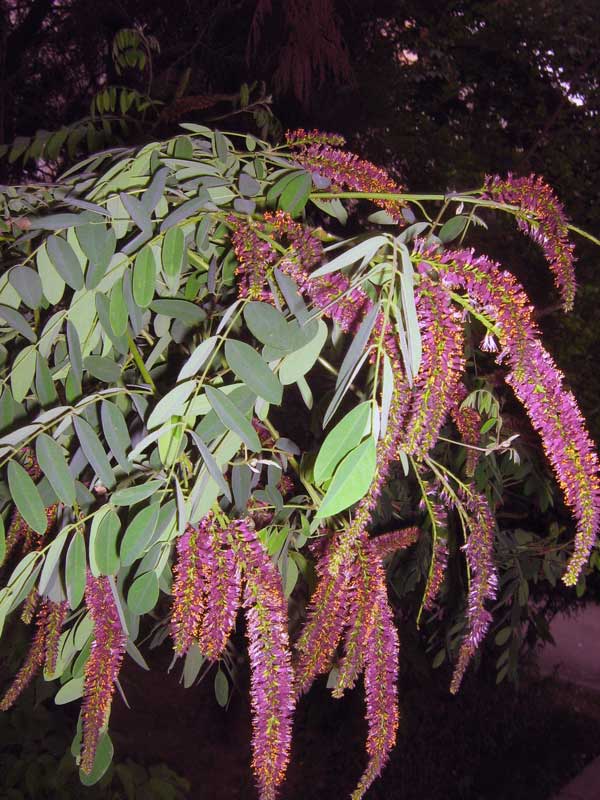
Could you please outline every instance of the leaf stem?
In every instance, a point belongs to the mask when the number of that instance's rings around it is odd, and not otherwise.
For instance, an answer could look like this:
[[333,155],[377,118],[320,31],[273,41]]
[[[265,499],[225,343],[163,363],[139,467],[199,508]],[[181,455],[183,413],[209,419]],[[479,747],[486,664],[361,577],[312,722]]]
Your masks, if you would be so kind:
[[153,394],[156,394],[156,387],[146,367],[139,351],[129,331],[128,330],[127,335],[128,344],[130,352],[143,378],[151,389]]

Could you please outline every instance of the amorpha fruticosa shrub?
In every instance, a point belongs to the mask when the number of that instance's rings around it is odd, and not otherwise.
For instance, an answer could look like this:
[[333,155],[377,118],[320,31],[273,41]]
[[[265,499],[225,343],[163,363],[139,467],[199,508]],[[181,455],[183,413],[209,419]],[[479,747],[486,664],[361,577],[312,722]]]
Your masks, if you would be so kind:
[[[146,664],[136,644],[150,635],[154,646],[169,638],[188,686],[214,661],[218,701],[227,703],[230,636],[243,612],[251,674],[254,769],[261,799],[275,798],[287,770],[295,702],[325,672],[337,698],[365,675],[368,762],[353,797],[360,799],[380,772],[396,739],[398,636],[383,563],[396,551],[421,545],[427,557],[419,617],[443,603],[448,560],[458,560],[467,586],[450,689],[455,693],[492,620],[490,610],[505,574],[496,556],[498,487],[486,475],[513,469],[522,455],[518,433],[505,436],[498,400],[478,377],[477,364],[492,357],[535,428],[574,521],[574,531],[562,578],[569,587],[578,581],[594,547],[600,506],[597,457],[572,394],[540,338],[529,299],[509,270],[463,244],[472,226],[504,211],[541,247],[567,311],[576,293],[570,227],[553,192],[539,177],[491,176],[479,190],[462,195],[408,195],[385,171],[343,150],[341,138],[316,132],[291,132],[284,147],[188,124],[184,135],[139,149],[100,153],[68,171],[56,185],[5,189],[0,303],[2,373],[0,459],[4,516],[0,620],[15,611],[33,626],[31,650],[0,703],[6,710],[38,671],[56,683],[58,703],[83,698],[75,748],[83,782],[98,781],[110,762],[109,713],[124,657]],[[392,480],[411,483],[421,495],[410,525],[372,526],[373,516]],[[304,583],[314,587],[299,630],[288,631],[288,603],[299,604]],[[358,234],[343,233],[350,212]]]

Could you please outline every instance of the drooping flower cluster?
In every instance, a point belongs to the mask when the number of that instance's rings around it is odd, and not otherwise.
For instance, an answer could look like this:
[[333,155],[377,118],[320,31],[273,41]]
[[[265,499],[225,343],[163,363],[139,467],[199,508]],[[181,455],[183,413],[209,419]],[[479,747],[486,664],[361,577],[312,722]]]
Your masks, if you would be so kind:
[[347,277],[338,272],[315,278],[310,278],[310,272],[323,258],[322,245],[309,228],[296,222],[286,212],[265,213],[265,220],[271,225],[276,236],[287,243],[288,247],[279,265],[280,269],[295,281],[300,292],[308,294],[315,306],[322,310],[346,332],[354,330],[370,306],[369,299],[360,287],[351,287]]
[[[228,221],[232,229],[232,240],[238,263],[236,270],[240,297],[273,302],[272,293],[268,281],[275,266],[293,279],[301,292],[308,294],[316,307],[322,310],[346,332],[354,331],[372,303],[360,287],[351,287],[348,278],[340,273],[333,273],[316,278],[310,278],[310,272],[323,258],[322,244],[309,228],[294,221],[288,213],[280,211],[264,213],[264,222],[246,223],[232,216]],[[286,250],[283,254],[278,253],[277,246]]]
[[398,721],[397,684],[398,664],[398,639],[387,597],[385,574],[381,562],[384,557],[415,542],[419,534],[417,528],[407,528],[370,539],[363,531],[351,552],[345,546],[341,556],[339,551],[344,542],[340,533],[335,535],[318,561],[319,580],[307,611],[307,619],[295,648],[297,655],[295,663],[296,685],[298,693],[307,692],[315,677],[330,668],[339,644],[344,636],[344,652],[333,693],[337,697],[353,685],[364,670],[367,708],[369,763],[352,798],[360,799],[384,766],[395,739]]
[[315,144],[329,145],[333,147],[343,147],[346,142],[345,138],[340,134],[329,132],[325,132],[315,129],[310,131],[301,128],[291,131],[287,131],[285,135],[286,141],[289,146],[295,148],[307,146]]
[[67,601],[56,603],[48,600],[46,602],[48,609],[46,627],[45,657],[44,668],[47,674],[51,675],[55,672],[59,653],[60,638],[64,624],[67,618],[70,607]]
[[451,417],[459,432],[463,442],[467,446],[465,468],[467,476],[473,476],[481,453],[475,448],[479,446],[480,439],[481,417],[475,408],[463,404],[468,392],[463,383],[458,383],[451,408]]
[[48,606],[44,603],[39,608],[36,618],[36,630],[25,660],[0,702],[0,710],[5,711],[12,706],[44,663],[46,639],[46,628],[48,613]]
[[[43,537],[31,528],[26,522],[15,506],[6,535],[3,561],[0,561],[0,566],[7,561],[17,546],[20,545],[23,555],[38,547]],[[20,450],[17,459],[33,480],[37,481],[42,473],[34,452],[31,447],[25,447]],[[57,517],[58,505],[53,504],[46,508],[46,515],[47,521],[46,536],[53,527]]]
[[[340,663],[334,694],[339,695],[353,684],[367,664],[368,641],[378,626],[364,598],[372,597],[378,574],[373,562],[367,531],[371,517],[394,460],[406,454],[421,462],[436,444],[442,426],[450,414],[465,444],[478,447],[480,420],[476,410],[461,406],[467,391],[458,380],[464,368],[462,316],[449,292],[461,289],[479,312],[488,316],[496,325],[502,350],[496,357],[499,363],[508,358],[513,369],[509,378],[539,431],[546,430],[545,446],[548,451],[553,426],[576,434],[570,453],[548,454],[564,487],[591,479],[590,488],[581,492],[579,504],[572,490],[565,493],[579,520],[578,551],[565,580],[583,564],[589,552],[592,530],[597,530],[597,467],[581,418],[563,408],[552,422],[548,411],[543,418],[527,386],[550,397],[549,387],[559,388],[558,396],[565,396],[558,371],[551,374],[532,365],[542,357],[531,349],[538,340],[527,297],[510,274],[464,251],[452,254],[432,250],[421,252],[415,298],[423,352],[421,366],[411,387],[408,383],[395,334],[383,313],[378,314],[369,343],[373,354],[381,344],[390,361],[395,382],[388,418],[388,428],[377,444],[376,470],[369,490],[355,508],[350,523],[336,532],[317,569],[320,579],[308,609],[307,620],[297,644],[296,687],[299,693],[306,691],[317,674],[326,671],[343,639],[344,657]],[[373,304],[364,290],[339,271],[311,279],[311,269],[322,261],[322,246],[310,230],[281,211],[265,214],[263,232],[271,236],[279,258],[268,261],[293,278],[299,289],[325,315],[335,320],[345,332],[354,333]],[[451,688],[457,690],[468,663],[490,625],[486,602],[496,594],[496,575],[492,557],[494,533],[493,518],[477,494],[461,500],[472,516],[465,553],[471,578],[468,601],[467,626]],[[337,185],[358,189],[356,183],[344,181],[342,166],[351,162],[333,155],[331,146],[322,142],[307,142],[298,134],[298,152],[306,169],[326,165],[321,172]],[[439,592],[449,555],[445,536],[434,536],[431,566],[424,597],[424,608],[431,608]],[[478,450],[468,449],[466,473],[472,476],[477,462]],[[488,337],[484,347],[495,352],[497,344]],[[356,180],[363,180],[359,169]]]
[[23,604],[21,615],[21,619],[25,624],[29,624],[32,622],[37,609],[40,598],[36,586],[29,593]]
[[468,512],[468,537],[464,549],[470,573],[467,612],[467,631],[460,648],[449,691],[454,693],[458,691],[467,667],[473,655],[483,640],[491,621],[491,614],[485,606],[486,601],[495,599],[498,585],[496,568],[493,559],[493,547],[495,535],[495,521],[485,497],[473,490],[463,499]]
[[[330,182],[334,191],[344,188],[353,191],[379,193],[390,193],[399,194],[402,190],[385,170],[354,154],[337,148],[321,136],[314,136],[307,140],[305,131],[288,132],[286,138],[296,161],[306,169]],[[382,207],[399,223],[403,221],[401,210],[403,201],[382,200],[374,198],[375,202]]]
[[189,526],[177,542],[177,561],[174,568],[173,601],[171,620],[171,632],[176,653],[184,654],[195,641],[206,657],[214,661],[221,656],[233,629],[240,604],[245,610],[252,673],[251,684],[253,719],[253,765],[259,786],[261,800],[273,800],[284,776],[289,757],[294,700],[292,667],[287,628],[287,610],[279,574],[258,537],[251,519],[235,520],[224,528],[210,512],[197,526]]
[[367,533],[362,531],[354,547],[355,557],[353,564],[353,579],[348,586],[347,607],[343,648],[344,654],[340,662],[336,683],[333,689],[333,697],[342,697],[345,690],[353,687],[363,669],[366,656],[366,645],[373,622],[371,600],[380,563],[380,558],[369,558]]
[[385,573],[379,562],[372,573],[372,592],[367,601],[370,607],[369,631],[365,643],[364,668],[364,677],[368,731],[366,747],[369,758],[367,766],[351,799],[360,800],[376,778],[380,775],[388,760],[390,752],[395,744],[399,719],[397,688],[399,667],[398,660],[399,643],[397,631],[387,596]]
[[198,627],[206,612],[206,591],[204,565],[201,556],[206,547],[208,531],[212,521],[210,517],[206,517],[196,526],[187,525],[185,532],[178,538],[176,545],[177,558],[174,567],[173,598],[170,620],[170,628],[175,654],[184,655],[196,639]]
[[574,269],[574,245],[569,240],[567,219],[562,205],[549,185],[539,176],[517,177],[510,173],[504,179],[499,176],[486,176],[484,197],[519,207],[525,214],[517,216],[517,224],[520,230],[541,246],[563,300],[565,310],[570,311],[573,306],[576,288]]
[[34,533],[21,515],[19,511],[15,508],[12,514],[11,520],[6,534],[5,553],[4,558],[5,562],[10,556],[17,545],[22,542],[26,553],[31,538]]
[[[377,445],[376,469],[370,488],[356,508],[352,522],[336,536],[335,547],[329,547],[321,573],[321,578],[308,611],[307,621],[297,644],[296,684],[300,693],[307,690],[315,676],[328,667],[345,631],[345,653],[334,694],[339,695],[354,683],[372,654],[379,654],[379,660],[369,673],[387,671],[377,679],[389,688],[385,704],[395,710],[383,710],[371,699],[368,704],[370,762],[355,797],[361,797],[384,764],[395,735],[397,722],[397,701],[390,687],[396,683],[386,679],[385,675],[396,674],[390,654],[397,636],[395,630],[390,630],[385,617],[374,619],[380,608],[369,605],[370,589],[381,577],[380,555],[374,556],[367,547],[366,529],[402,440],[405,419],[411,396],[405,374],[399,359],[398,346],[380,313],[374,328],[371,341],[382,341],[396,379],[392,394],[387,429]],[[344,331],[353,331],[372,303],[361,288],[351,288],[347,277],[339,273],[311,280],[308,270],[316,260],[313,254],[305,255],[306,263],[297,253],[306,251],[306,230],[281,211],[267,217],[280,237],[285,237],[290,244],[290,256],[282,260],[280,266],[325,314],[334,318]],[[457,342],[446,362],[452,367],[441,379],[441,384],[449,383],[449,398],[457,379],[462,347],[457,321],[449,307],[448,326]],[[376,733],[379,719],[388,722],[387,735]],[[382,625],[385,632],[384,638],[379,637],[370,651],[368,644],[370,637],[382,632]],[[440,360],[444,361],[444,349],[447,339],[436,351]],[[449,399],[440,415],[440,426],[448,411]],[[432,355],[431,375],[434,381],[437,377]],[[293,247],[299,240],[303,246]]]
[[93,629],[91,650],[85,668],[82,713],[83,729],[80,768],[84,773],[89,774],[93,768],[98,743],[102,732],[107,726],[114,692],[127,644],[127,636],[122,626],[109,577],[94,577],[89,571],[86,583],[85,602],[93,623]]
[[572,393],[564,387],[564,379],[553,360],[540,343],[537,328],[532,318],[529,300],[514,277],[484,256],[475,256],[471,250],[422,253],[419,268],[427,274],[432,265],[440,272],[442,281],[450,287],[465,289],[471,300],[497,325],[502,350],[495,359],[500,363],[506,359],[512,369],[506,379],[523,405],[540,436],[546,454],[563,492],[566,504],[572,509],[577,523],[574,552],[563,580],[568,585],[575,584],[584,565],[587,561],[600,526],[600,467],[596,453]]
[[317,562],[319,580],[307,610],[307,619],[300,636],[295,645],[297,656],[294,667],[297,693],[302,694],[306,693],[316,677],[329,669],[340,641],[347,617],[347,602],[349,590],[354,573],[354,565],[343,562],[334,575],[330,570],[332,546],[328,546]]
[[[362,591],[361,598],[365,598],[365,588],[363,584],[359,588],[355,587],[359,572],[356,561],[343,560],[338,568],[332,571],[333,558],[339,542],[335,540],[327,546],[317,562],[319,580],[307,610],[307,620],[295,645],[296,654],[295,671],[297,693],[302,694],[308,690],[317,676],[327,671],[330,667],[344,630],[353,620],[353,610],[362,605],[362,600],[358,599],[357,592]],[[361,556],[365,560],[365,546],[374,562],[414,544],[419,535],[419,529],[413,527],[380,535],[365,543],[364,536],[361,546]]]
[[60,635],[70,607],[67,602],[56,603],[46,598],[39,600],[36,592],[36,603],[35,618],[36,630],[26,658],[22,666],[0,702],[0,710],[4,711],[10,708],[29,684],[37,672],[43,667],[48,674],[55,672]]
[[423,600],[423,608],[430,611],[434,606],[443,583],[448,563],[448,545],[446,539],[439,536],[434,541],[431,559],[431,567],[427,582]]
[[290,753],[293,709],[295,704],[293,688],[294,684],[287,626],[287,608],[278,571],[257,536],[251,521],[237,520],[228,525],[226,536],[244,576],[243,605],[247,622],[247,634],[251,667],[251,695],[253,722],[253,766],[259,787],[261,800],[273,800],[285,775]]
[[420,534],[420,529],[416,527],[411,527],[382,534],[375,537],[369,540],[369,548],[372,553],[382,559],[410,546],[416,542]]
[[417,297],[417,314],[421,334],[423,355],[412,393],[412,401],[405,430],[398,444],[399,448],[411,455],[419,457],[426,456],[437,441],[440,430],[452,405],[458,383],[464,369],[464,343],[460,313],[453,305],[445,287],[435,284],[424,276]]
[[524,357],[526,361],[514,365],[506,380],[528,412],[533,425],[541,436],[546,454],[554,469],[567,505],[571,508],[578,523],[574,551],[563,579],[566,585],[575,585],[588,559],[600,528],[600,484],[598,459],[573,394],[564,388],[562,375],[547,352],[537,340],[528,343]]
[[264,235],[264,225],[256,223],[254,227],[234,216],[229,216],[228,221],[231,228],[231,239],[238,264],[236,271],[238,278],[238,288],[239,296],[251,300],[270,300],[271,294],[266,288],[268,271],[276,260],[277,255],[271,244]]
[[197,639],[201,651],[209,660],[215,660],[221,655],[233,630],[238,609],[240,605],[241,582],[240,569],[236,561],[234,553],[225,543],[217,527],[212,525],[207,536],[199,540],[199,555],[205,580],[206,600],[205,604],[206,612],[197,629]]
[[184,655],[193,643],[197,643],[206,657],[214,661],[220,656],[232,632],[240,602],[240,571],[229,548],[223,546],[223,534],[210,513],[196,526],[189,525],[177,542],[177,559],[174,569],[173,600],[171,616],[171,634],[177,655]]
[[[421,482],[424,486],[427,497],[422,498],[420,505],[421,510],[426,511],[430,517],[432,536],[432,548],[430,566],[422,602],[422,610],[431,610],[435,604],[445,576],[448,560],[447,530],[448,526],[448,509],[444,499],[445,495],[437,482],[430,482],[422,477]],[[417,618],[417,625],[420,621],[420,612]]]

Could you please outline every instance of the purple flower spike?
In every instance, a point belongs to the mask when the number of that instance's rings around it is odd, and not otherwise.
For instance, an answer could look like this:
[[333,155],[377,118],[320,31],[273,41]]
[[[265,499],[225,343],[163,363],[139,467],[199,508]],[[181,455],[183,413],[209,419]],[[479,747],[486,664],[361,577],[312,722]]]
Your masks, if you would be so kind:
[[468,518],[469,534],[467,541],[463,548],[465,552],[470,572],[470,581],[467,612],[467,632],[461,646],[451,683],[450,691],[454,694],[458,691],[467,667],[473,655],[483,640],[491,621],[491,614],[485,607],[485,601],[495,599],[498,585],[497,574],[493,559],[493,548],[495,533],[495,521],[486,499],[474,491],[467,497],[463,496],[469,514]]
[[68,602],[55,603],[47,600],[48,612],[46,630],[45,660],[44,667],[46,672],[51,675],[55,671],[57,662],[61,632],[65,621],[69,613],[70,607]]
[[202,561],[206,587],[206,611],[198,626],[196,635],[200,649],[209,660],[215,660],[220,656],[225,648],[234,626],[236,617],[241,601],[241,579],[240,570],[233,551],[228,548],[224,549],[221,544],[221,533],[214,525],[208,532],[209,536],[199,542],[199,556]]
[[422,253],[418,271],[427,273],[432,266],[440,272],[442,280],[449,287],[465,290],[480,311],[494,321],[498,330],[502,351],[495,357],[498,363],[507,360],[511,369],[507,379],[540,435],[545,452],[560,485],[566,502],[573,512],[577,523],[574,552],[562,581],[567,585],[574,585],[588,559],[600,526],[600,466],[595,449],[573,395],[563,386],[563,376],[540,342],[537,328],[531,316],[531,307],[525,293],[514,277],[484,256],[477,256],[470,250]]
[[0,702],[0,711],[6,711],[11,707],[29,684],[44,662],[47,630],[48,606],[47,602],[42,602],[37,612],[36,619],[36,631],[26,658],[23,664]]
[[481,417],[474,407],[462,406],[464,400],[467,395],[467,391],[463,384],[459,383],[455,393],[451,410],[451,416],[464,443],[471,446],[467,449],[465,468],[467,476],[472,477],[480,457],[480,452],[472,448],[479,446],[480,440]]
[[351,799],[361,800],[372,783],[381,773],[389,758],[389,754],[395,743],[399,718],[397,690],[399,642],[392,611],[388,602],[385,575],[378,558],[370,557],[371,592],[367,600],[369,608],[369,617],[363,657],[365,674],[364,679],[366,698],[366,715],[368,730],[366,747],[369,758],[367,766]]
[[80,767],[84,773],[89,774],[93,767],[98,743],[101,733],[108,723],[114,690],[121,666],[127,643],[127,636],[123,630],[109,578],[105,577],[95,578],[88,572],[85,598],[86,604],[93,622],[93,636],[90,654],[85,669],[82,715],[83,721],[83,734]]
[[419,528],[415,527],[411,527],[379,535],[368,542],[369,551],[381,559],[396,552],[397,550],[407,548],[416,542],[419,537],[421,532]]
[[563,299],[565,311],[572,310],[576,288],[574,269],[574,246],[569,240],[568,222],[562,205],[553,191],[540,176],[517,177],[509,173],[505,179],[498,176],[487,176],[485,183],[485,190],[483,196],[500,202],[518,206],[525,213],[517,217],[517,227],[540,246],[554,276],[555,283]]
[[364,667],[369,638],[374,620],[371,605],[372,597],[381,567],[379,558],[370,555],[367,545],[367,535],[363,533],[356,545],[355,579],[350,586],[346,624],[347,628],[344,644],[344,656],[339,666],[339,674],[332,693],[334,697],[341,698],[345,690],[353,688]]
[[331,551],[336,542],[332,542],[319,562],[320,579],[310,601],[307,611],[307,619],[295,647],[298,655],[295,665],[296,684],[298,695],[307,692],[315,678],[329,669],[343,633],[344,627],[348,617],[349,586],[354,575],[353,567],[345,564],[333,576],[330,571]]
[[439,536],[435,541],[433,549],[431,566],[423,601],[423,608],[427,610],[432,609],[438,596],[445,577],[449,557],[447,542]]
[[301,128],[290,131],[286,131],[285,136],[286,142],[289,147],[299,147],[314,144],[321,144],[340,147],[344,146],[346,142],[345,138],[339,134],[328,132],[323,132],[316,129],[309,131]]
[[271,301],[271,292],[264,288],[267,284],[267,273],[277,259],[276,251],[265,235],[261,236],[265,228],[264,224],[258,223],[253,226],[246,220],[242,220],[230,215],[227,220],[232,230],[231,238],[238,265],[237,270],[239,296],[257,301],[263,300],[267,302]]
[[175,652],[179,655],[185,654],[196,639],[197,632],[206,612],[207,597],[206,574],[204,559],[205,554],[209,549],[209,530],[212,524],[212,515],[202,519],[198,526],[188,526],[183,534],[177,541],[177,561],[174,568],[173,599],[170,628]]
[[261,800],[275,800],[289,761],[293,711],[295,703],[293,675],[287,626],[287,606],[283,594],[280,576],[258,537],[250,520],[237,520],[228,527],[227,535],[244,575],[243,606],[246,614],[251,670],[251,698],[253,722],[253,767],[258,783]]
[[411,455],[425,456],[436,443],[438,435],[452,405],[455,391],[464,367],[463,349],[464,345],[460,313],[453,307],[449,293],[445,287],[435,284],[423,275],[417,300],[417,313],[422,339],[422,362],[414,382],[412,403],[406,429],[399,442],[399,448]]
[[[359,157],[355,154],[344,151],[335,147],[330,134],[319,134],[315,132],[306,136],[304,130],[292,134],[287,140],[294,153],[295,160],[306,169],[330,180],[334,187],[344,188],[353,191],[379,193],[400,193],[402,190],[385,170]],[[400,224],[404,224],[401,208],[403,204],[400,200],[379,200],[375,198],[375,202],[382,207]]]
[[574,397],[563,385],[563,378],[552,359],[539,342],[527,342],[523,359],[514,366],[507,379],[521,403],[526,407],[533,425],[541,436],[546,454],[553,467],[567,504],[573,511],[578,524],[573,553],[562,581],[567,585],[574,585],[588,560],[600,526],[600,481],[598,477],[598,459]]

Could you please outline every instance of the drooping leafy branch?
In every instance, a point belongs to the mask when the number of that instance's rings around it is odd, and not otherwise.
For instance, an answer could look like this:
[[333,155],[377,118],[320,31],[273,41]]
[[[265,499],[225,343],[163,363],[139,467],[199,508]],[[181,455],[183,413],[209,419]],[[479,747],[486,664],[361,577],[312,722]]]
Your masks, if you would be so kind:
[[[503,487],[487,476],[512,475],[523,450],[516,433],[501,441],[501,401],[471,372],[466,343],[483,332],[482,357],[500,347],[495,361],[510,368],[506,380],[536,429],[578,528],[563,581],[572,586],[583,572],[597,536],[600,496],[597,458],[574,399],[540,340],[526,295],[511,274],[461,245],[476,213],[443,216],[454,203],[507,211],[543,247],[567,307],[574,297],[573,254],[561,205],[540,179],[490,179],[477,194],[445,196],[404,194],[384,171],[342,150],[340,136],[296,131],[283,149],[260,141],[186,124],[186,134],[136,150],[98,154],[65,174],[55,186],[10,190],[1,198],[5,229],[0,287],[0,460],[4,482],[1,556],[6,565],[0,597],[0,621],[23,604],[23,619],[36,621],[32,649],[1,704],[8,708],[41,666],[66,700],[83,696],[79,767],[86,782],[102,777],[95,754],[112,748],[106,727],[124,656],[147,666],[136,644],[149,635],[156,646],[170,636],[187,687],[218,661],[217,698],[226,705],[232,631],[243,608],[251,672],[254,768],[261,798],[276,797],[288,764],[294,705],[318,675],[328,671],[335,698],[365,677],[368,762],[353,797],[361,798],[381,771],[395,742],[397,725],[398,635],[386,587],[384,559],[417,543],[428,555],[420,586],[419,623],[445,601],[446,566],[461,554],[466,585],[450,689],[455,692],[493,620],[491,606],[507,573],[495,552],[505,539],[494,514]],[[411,525],[381,532],[375,517],[398,479],[418,496]],[[361,236],[344,237],[345,197],[379,205]],[[312,562],[318,579],[299,629],[288,632],[286,601],[300,603],[299,581],[310,581]],[[428,201],[443,201],[442,212],[418,222],[412,211]]]

